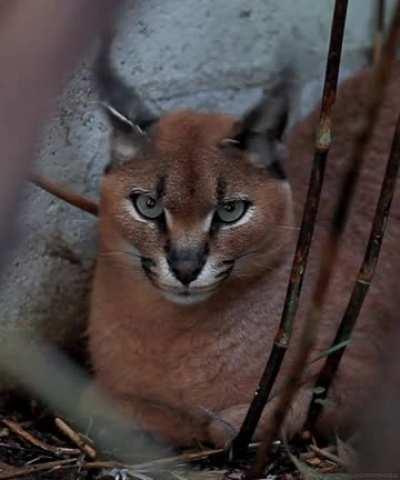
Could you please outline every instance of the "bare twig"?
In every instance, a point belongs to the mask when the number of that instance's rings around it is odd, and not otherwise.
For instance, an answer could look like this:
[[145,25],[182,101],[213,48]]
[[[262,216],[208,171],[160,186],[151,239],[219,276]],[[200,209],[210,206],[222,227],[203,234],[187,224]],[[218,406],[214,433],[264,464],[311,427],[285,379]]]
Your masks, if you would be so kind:
[[[180,455],[163,458],[139,464],[124,464],[116,462],[98,461],[84,463],[82,468],[86,469],[109,468],[124,468],[139,471],[146,471],[164,467],[175,464],[177,465],[182,464],[187,464],[189,463],[221,456],[225,453],[225,449],[210,449],[201,451],[184,453]],[[253,450],[259,447],[259,443],[253,443],[249,445],[249,449]]]
[[39,472],[47,471],[51,471],[69,468],[76,468],[79,466],[75,459],[67,459],[65,460],[60,460],[51,462],[47,462],[29,466],[25,467],[16,467],[11,469],[10,471],[0,472],[0,480],[9,480],[24,477],[35,474]]
[[150,470],[163,467],[170,465],[198,461],[221,455],[225,452],[222,448],[213,450],[205,450],[200,452],[188,453],[176,456],[163,458],[148,462],[136,464],[124,464],[116,462],[100,461],[88,462],[83,465],[83,468],[87,469],[110,468],[122,468],[135,470],[137,471]]
[[80,195],[75,193],[56,183],[46,178],[39,175],[33,175],[29,180],[35,185],[49,193],[74,206],[95,216],[99,215],[98,214],[99,208],[97,203],[92,200]]
[[16,422],[8,419],[1,419],[0,421],[11,431],[27,442],[45,451],[50,452],[56,455],[80,455],[80,450],[76,449],[60,447],[53,446],[46,443],[34,436],[29,432]]
[[[301,460],[305,461],[313,459],[316,456],[315,453],[309,450],[309,451],[302,453],[301,453],[298,455],[300,459]],[[324,448],[324,452],[327,452],[332,453],[338,450],[337,449],[336,446],[330,445]]]
[[[0,480],[6,480],[28,476],[40,472],[61,469],[79,468],[82,470],[89,470],[112,469],[114,468],[123,469],[134,472],[141,472],[160,469],[169,465],[184,465],[188,463],[202,460],[221,455],[224,453],[224,449],[212,449],[198,452],[186,453],[177,456],[164,458],[140,464],[129,464],[113,461],[104,461],[82,462],[75,459],[62,460],[51,462],[47,462],[20,468],[9,466],[7,470],[0,473]],[[249,448],[256,448],[259,444],[251,444]]]
[[60,418],[55,418],[55,424],[60,431],[65,435],[76,445],[77,445],[80,450],[91,459],[95,459],[97,455],[96,450],[92,446],[87,443],[79,433],[74,431],[65,421]]
[[11,472],[15,467],[4,462],[0,461],[0,472],[2,471]]
[[[318,209],[326,162],[331,143],[331,116],[332,108],[335,102],[344,30],[348,0],[336,0],[332,24],[331,36],[326,70],[322,104],[313,164],[305,208],[288,287],[283,313],[271,353],[257,389],[238,436],[234,439],[232,447],[234,459],[242,456],[246,451],[271,391],[286,352],[288,348],[299,300],[302,284],[313,234],[315,221]],[[282,418],[277,418],[276,425],[271,425],[269,430],[271,434],[268,440],[268,450],[275,436]]]
[[[335,344],[349,339],[354,328],[363,303],[374,275],[383,239],[395,188],[400,162],[400,115],[395,132],[390,155],[387,165],[385,174],[367,248],[355,285],[348,305],[334,340]],[[314,396],[311,405],[309,419],[309,426],[313,425],[321,413],[323,406],[322,400],[326,398],[331,383],[338,368],[346,348],[342,348],[328,356],[317,380]]]
[[318,457],[325,459],[327,459],[345,468],[349,466],[344,462],[336,455],[330,452],[326,449],[322,449],[316,446],[311,444],[309,447]]

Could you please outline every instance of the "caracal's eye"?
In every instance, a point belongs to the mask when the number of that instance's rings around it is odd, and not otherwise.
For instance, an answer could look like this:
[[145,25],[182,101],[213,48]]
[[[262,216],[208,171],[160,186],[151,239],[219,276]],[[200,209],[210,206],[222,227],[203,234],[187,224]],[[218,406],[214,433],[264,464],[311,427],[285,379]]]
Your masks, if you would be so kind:
[[154,196],[150,194],[134,194],[130,196],[134,205],[134,206],[139,214],[143,217],[147,219],[154,220],[160,217],[163,213],[163,209],[161,201]]
[[246,211],[248,207],[248,202],[241,200],[237,200],[235,201],[231,201],[225,202],[219,206],[216,212],[216,219],[220,222],[227,224],[231,224],[236,222],[242,218]]

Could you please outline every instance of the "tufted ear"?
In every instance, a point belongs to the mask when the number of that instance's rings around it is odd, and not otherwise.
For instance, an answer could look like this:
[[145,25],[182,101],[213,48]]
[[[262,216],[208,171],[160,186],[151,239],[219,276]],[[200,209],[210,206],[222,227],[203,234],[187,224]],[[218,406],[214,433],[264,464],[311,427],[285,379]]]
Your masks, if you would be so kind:
[[135,157],[148,141],[148,135],[140,126],[131,122],[127,119],[121,116],[118,111],[114,110],[111,106],[105,104],[104,108],[109,118],[111,124],[113,128],[112,132],[110,145],[111,149],[111,158],[109,163],[106,167],[104,173],[108,173],[114,168],[122,165],[128,161],[134,159]]
[[114,167],[132,159],[147,141],[147,129],[159,119],[144,103],[134,89],[126,85],[116,72],[111,63],[111,48],[113,36],[112,32],[108,32],[103,38],[101,46],[95,66],[95,77],[104,109],[108,117],[113,129],[111,141],[111,160],[106,173]]
[[223,144],[229,144],[244,151],[248,151],[252,156],[252,159],[259,164],[265,166],[275,178],[285,179],[286,175],[283,166],[284,161],[286,157],[286,150],[282,142],[282,138],[288,122],[289,106],[290,101],[289,96],[289,81],[284,77],[285,79],[275,84],[268,92],[264,92],[263,96],[259,103],[249,110],[234,126],[231,136],[222,141]]

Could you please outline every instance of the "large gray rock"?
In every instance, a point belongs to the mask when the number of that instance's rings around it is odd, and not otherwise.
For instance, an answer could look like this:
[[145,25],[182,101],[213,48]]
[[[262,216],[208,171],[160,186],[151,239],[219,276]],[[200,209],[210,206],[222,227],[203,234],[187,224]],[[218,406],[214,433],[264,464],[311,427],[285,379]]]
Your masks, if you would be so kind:
[[[318,101],[328,42],[333,0],[253,0],[249,3],[238,0],[139,0],[127,4],[115,46],[115,63],[125,78],[139,89],[148,100],[162,110],[180,107],[191,107],[240,114],[259,96],[261,88],[268,85],[282,62],[293,58],[300,69],[300,86],[304,86],[294,116],[303,114]],[[20,242],[3,274],[0,296],[0,348],[10,332],[42,333],[51,340],[65,344],[76,342],[87,317],[88,293],[96,246],[96,219],[27,184],[22,212],[19,219]],[[91,55],[85,61],[70,83],[44,136],[36,168],[47,176],[62,182],[79,192],[96,198],[101,173],[107,158],[108,126],[99,110],[90,72]],[[350,2],[342,71],[349,73],[366,62],[366,47],[371,46],[375,1],[354,0]]]

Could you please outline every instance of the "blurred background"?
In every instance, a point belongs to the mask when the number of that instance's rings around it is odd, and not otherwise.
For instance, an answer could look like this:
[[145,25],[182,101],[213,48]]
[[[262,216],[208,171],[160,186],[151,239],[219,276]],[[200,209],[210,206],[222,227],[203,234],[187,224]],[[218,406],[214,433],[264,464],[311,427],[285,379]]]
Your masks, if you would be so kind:
[[[319,101],[327,51],[333,0],[253,0],[249,2],[238,0],[136,0],[128,1],[119,27],[114,52],[115,65],[129,83],[135,86],[145,99],[161,110],[190,107],[240,114],[258,98],[262,88],[267,88],[282,64],[293,58],[299,70],[297,96],[292,120],[306,113]],[[73,344],[79,339],[84,328],[88,305],[88,292],[96,249],[96,219],[27,184],[19,224],[20,243],[10,259],[1,279],[0,300],[0,347],[11,332],[44,333],[47,338],[62,344]],[[82,63],[59,102],[57,110],[42,139],[36,170],[48,177],[64,183],[78,192],[97,198],[102,169],[107,162],[108,126],[100,111],[91,73],[94,49]],[[350,0],[342,64],[342,78],[369,62],[376,21],[376,0]],[[387,0],[387,12],[389,16],[395,1]],[[0,389],[6,386],[7,381],[3,376],[0,380]]]

